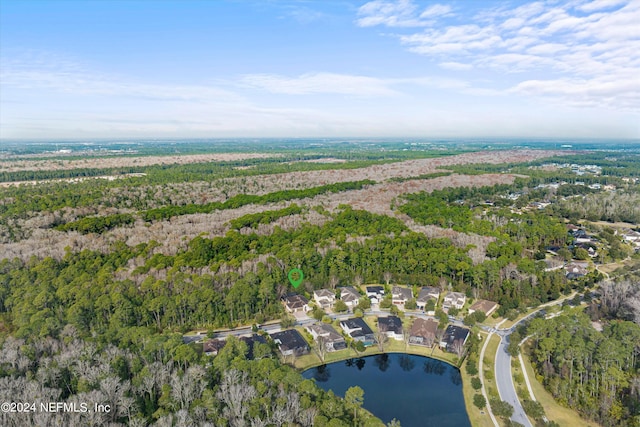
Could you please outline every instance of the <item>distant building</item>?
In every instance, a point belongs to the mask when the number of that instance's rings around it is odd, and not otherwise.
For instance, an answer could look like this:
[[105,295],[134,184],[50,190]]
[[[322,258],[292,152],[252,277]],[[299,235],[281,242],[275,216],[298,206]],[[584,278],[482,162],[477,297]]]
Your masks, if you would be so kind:
[[404,305],[408,301],[413,298],[412,291],[411,289],[404,287],[397,286],[393,286],[392,291],[392,303],[396,305]]
[[304,296],[297,294],[290,294],[282,298],[283,302],[287,311],[291,313],[300,313],[298,312],[306,313],[310,308],[308,304],[308,300]]
[[576,263],[570,263],[565,266],[566,276],[569,279],[576,279],[585,276],[588,272],[586,268],[586,267]]
[[453,325],[448,325],[439,344],[441,348],[443,348],[450,352],[455,353],[455,346],[458,344],[463,346],[466,342],[470,334],[469,329]]
[[435,343],[437,331],[438,322],[432,319],[426,319],[418,318],[414,321],[410,331],[409,340],[409,344],[420,345],[430,347]]
[[321,323],[307,326],[306,329],[313,337],[316,342],[323,341],[326,350],[330,352],[345,349],[346,347],[346,343],[344,337],[337,332],[332,326],[328,324]]
[[258,343],[263,344],[267,344],[267,340],[263,336],[255,334],[250,335],[252,336],[246,336],[238,338],[243,342],[246,343],[248,348],[246,358],[252,360],[254,357],[254,345]]
[[466,302],[466,297],[463,293],[457,292],[448,292],[445,296],[443,302],[443,309],[446,313],[452,307],[458,309],[462,309]]
[[382,300],[384,297],[384,290],[383,286],[379,286],[375,285],[376,286],[367,286],[366,289],[366,294],[367,296],[370,300],[372,304],[379,304]]
[[226,345],[226,341],[217,339],[210,339],[203,344],[203,350],[204,354],[208,356],[212,356],[217,355],[220,350]]
[[403,326],[402,322],[400,318],[396,316],[389,316],[387,317],[378,317],[378,326],[379,330],[383,333],[389,338],[397,340],[404,340],[403,331]]
[[433,287],[422,287],[419,293],[417,300],[416,299],[418,309],[424,310],[427,303],[432,298],[436,304],[439,298],[440,292],[439,288]]
[[309,352],[309,346],[300,333],[295,328],[283,331],[274,333],[270,335],[273,340],[277,345],[282,355],[287,356],[291,355],[300,356]]
[[335,302],[335,293],[328,289],[314,290],[314,300],[320,307],[325,308],[331,308]]
[[352,311],[357,305],[361,296],[359,292],[355,288],[350,286],[340,287],[340,298],[346,305]]
[[477,311],[483,312],[487,317],[491,315],[498,307],[498,304],[494,302],[486,300],[478,300],[472,304],[469,308],[469,314],[472,314]]
[[373,331],[371,329],[362,318],[352,318],[340,321],[340,325],[344,332],[348,335],[355,340],[363,342],[364,346],[369,346],[375,344],[375,339]]

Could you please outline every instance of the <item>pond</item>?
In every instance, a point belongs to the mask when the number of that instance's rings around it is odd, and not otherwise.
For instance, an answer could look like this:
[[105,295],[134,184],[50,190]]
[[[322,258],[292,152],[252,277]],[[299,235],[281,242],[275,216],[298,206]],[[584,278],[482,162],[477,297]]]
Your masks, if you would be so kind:
[[402,427],[470,427],[470,422],[466,411],[462,389],[462,382],[459,370],[446,363],[427,357],[396,353],[349,359],[309,369],[301,374],[306,378],[315,379],[317,384],[325,390],[332,390],[335,394],[343,397],[348,388],[357,385],[364,390],[364,407],[387,424],[394,418],[401,422]]

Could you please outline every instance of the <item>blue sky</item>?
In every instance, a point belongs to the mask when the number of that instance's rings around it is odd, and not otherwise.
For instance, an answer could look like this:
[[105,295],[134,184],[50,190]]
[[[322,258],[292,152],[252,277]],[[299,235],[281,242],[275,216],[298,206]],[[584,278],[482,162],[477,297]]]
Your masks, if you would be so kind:
[[640,138],[640,0],[456,1],[381,0],[369,1],[167,1],[93,1],[0,0],[0,139],[169,137],[498,137]]

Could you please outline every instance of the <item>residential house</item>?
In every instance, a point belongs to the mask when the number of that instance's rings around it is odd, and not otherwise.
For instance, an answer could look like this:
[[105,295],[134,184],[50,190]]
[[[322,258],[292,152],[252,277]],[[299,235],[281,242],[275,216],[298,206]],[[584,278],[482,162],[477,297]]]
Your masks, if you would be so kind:
[[549,258],[551,259],[546,259],[544,260],[545,266],[545,271],[552,271],[560,269],[564,267],[564,261],[558,258]]
[[416,318],[410,330],[409,341],[410,344],[421,345],[429,347],[433,346],[436,340],[438,322],[432,319],[428,319]]
[[567,279],[576,279],[585,276],[588,272],[585,266],[574,262],[566,265],[565,267],[566,275]]
[[424,310],[427,303],[430,299],[434,300],[436,304],[439,298],[440,292],[439,288],[435,287],[422,287],[420,290],[417,300],[416,299],[418,309]]
[[217,339],[211,339],[206,341],[203,345],[203,350],[204,354],[208,356],[212,356],[217,355],[220,350],[226,345],[226,341]]
[[445,349],[450,352],[455,353],[456,351],[456,346],[465,344],[470,334],[469,329],[453,325],[448,325],[441,339],[440,343],[440,347]]
[[628,243],[637,247],[640,246],[640,233],[636,231],[632,230],[626,230],[622,233],[622,237],[624,241]]
[[287,311],[291,313],[306,313],[310,308],[308,304],[308,300],[304,296],[297,294],[290,294],[282,298],[283,302]]
[[446,312],[453,307],[457,309],[462,309],[466,301],[466,297],[463,293],[457,292],[448,292],[445,296],[443,302],[443,310]]
[[335,293],[328,289],[314,290],[314,297],[313,295],[314,300],[318,305],[324,309],[332,307],[335,302]]
[[411,289],[404,287],[397,286],[393,286],[392,291],[392,303],[398,305],[404,305],[408,301],[413,298],[412,291]]
[[340,287],[340,298],[346,305],[352,311],[357,305],[361,296],[359,292],[355,288],[350,286]]
[[373,331],[371,329],[362,318],[351,318],[344,320],[340,321],[340,325],[344,332],[348,335],[355,340],[360,341],[366,346],[372,345],[376,342]]
[[316,342],[322,341],[327,351],[330,352],[345,349],[346,347],[346,343],[344,337],[335,330],[330,324],[320,323],[307,326],[306,329],[313,337]]
[[473,314],[474,312],[479,311],[483,312],[487,317],[491,315],[498,307],[498,304],[494,302],[480,299],[473,303],[469,308],[469,314]]
[[402,322],[400,318],[396,316],[389,316],[387,317],[378,317],[378,326],[379,330],[383,333],[389,338],[397,340],[404,340],[403,331],[403,327]]
[[383,286],[367,286],[366,289],[366,294],[367,296],[370,300],[372,304],[379,304],[382,300],[384,297],[384,290]]
[[284,331],[274,333],[269,335],[277,345],[282,355],[287,356],[291,355],[300,356],[309,353],[309,347],[306,341],[298,331],[294,329],[289,329]]
[[267,340],[262,336],[257,334],[253,334],[250,336],[245,336],[238,338],[243,342],[247,344],[248,349],[246,354],[246,358],[250,360],[254,358],[254,345],[258,343],[263,344],[267,344]]

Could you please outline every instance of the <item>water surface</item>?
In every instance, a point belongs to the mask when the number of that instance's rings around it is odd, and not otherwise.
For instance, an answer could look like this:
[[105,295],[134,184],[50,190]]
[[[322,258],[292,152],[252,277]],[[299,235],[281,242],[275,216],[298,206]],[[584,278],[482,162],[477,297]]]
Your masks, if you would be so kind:
[[470,427],[469,419],[467,415],[462,392],[462,383],[459,370],[441,361],[420,356],[392,353],[351,359],[310,369],[301,374],[306,378],[314,378],[320,387],[343,397],[348,388],[357,385],[364,390],[364,407],[386,423],[395,418],[401,422],[402,427]]

